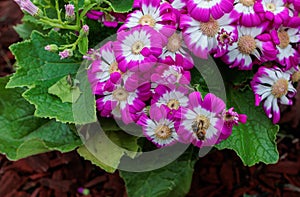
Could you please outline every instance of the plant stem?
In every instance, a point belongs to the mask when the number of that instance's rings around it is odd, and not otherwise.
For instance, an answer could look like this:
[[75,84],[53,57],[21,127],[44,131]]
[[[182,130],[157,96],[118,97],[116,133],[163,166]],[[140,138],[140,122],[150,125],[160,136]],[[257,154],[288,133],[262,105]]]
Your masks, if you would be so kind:
[[62,22],[61,15],[61,11],[59,9],[59,4],[58,0],[55,0],[55,7],[57,12],[57,16],[59,21]]

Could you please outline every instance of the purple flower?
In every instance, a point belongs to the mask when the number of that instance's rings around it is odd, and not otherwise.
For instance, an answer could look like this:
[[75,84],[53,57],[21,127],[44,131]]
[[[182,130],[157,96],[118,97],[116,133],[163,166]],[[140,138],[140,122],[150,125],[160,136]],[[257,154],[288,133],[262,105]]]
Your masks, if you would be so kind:
[[162,42],[160,34],[156,32],[153,28],[146,26],[139,26],[131,29],[127,31],[118,32],[117,36],[117,40],[113,44],[113,48],[115,53],[119,68],[122,72],[126,72],[128,70],[134,71],[139,69],[142,72],[150,70],[155,63],[157,62],[157,58],[161,55],[162,51]]
[[230,133],[226,130],[223,131],[224,121],[220,115],[225,108],[225,103],[221,99],[210,93],[205,96],[203,100],[201,97],[201,94],[198,92],[194,92],[189,95],[189,108],[183,108],[176,113],[176,118],[180,119],[180,121],[176,122],[175,127],[181,141],[185,143],[192,143],[198,147],[208,146],[212,146],[229,137]]
[[36,16],[42,13],[42,11],[29,0],[15,0],[16,3],[20,6],[21,10],[23,10],[29,13],[30,15],[35,16]]
[[216,20],[220,18],[226,13],[232,12],[234,0],[215,0],[211,1],[203,0],[188,0],[187,3],[187,8],[190,15],[195,19],[202,22],[208,22],[212,19]]
[[231,134],[233,126],[237,126],[240,123],[245,124],[247,121],[247,115],[243,114],[239,114],[236,112],[235,112],[233,107],[227,110],[224,109],[221,115],[224,121],[223,133],[230,134]]
[[273,123],[275,124],[279,122],[280,118],[280,112],[278,102],[285,105],[292,105],[292,97],[296,94],[296,90],[290,82],[291,76],[289,72],[283,72],[280,68],[276,67],[272,68],[260,67],[258,71],[253,78],[251,82],[251,86],[253,91],[255,95],[255,106],[259,106],[260,102],[263,102],[263,107],[266,113],[269,118],[273,118]]
[[89,26],[88,25],[84,25],[83,24],[82,29],[84,35],[88,35],[89,31]]
[[143,114],[137,123],[138,124],[142,126],[144,135],[146,136],[148,140],[152,142],[158,147],[170,146],[176,143],[178,139],[178,136],[175,130],[174,124],[174,120],[168,117],[168,113],[166,109],[162,106],[163,107],[159,107],[151,106],[149,113],[150,113],[150,119],[147,115]]
[[74,7],[75,6],[71,4],[67,4],[66,6],[65,4],[65,17],[66,19],[71,21],[75,19]]
[[69,49],[65,49],[64,51],[60,52],[59,53],[60,59],[64,59],[69,57],[73,55],[73,51]]
[[89,19],[94,20],[99,20],[100,22],[101,17],[105,14],[103,12],[94,10],[89,10],[91,11],[88,11],[86,15]]
[[248,27],[254,27],[260,24],[261,24],[261,20],[258,14],[255,13],[254,8],[255,0],[235,0],[235,2],[234,7],[232,13],[236,13],[239,17],[239,24]]

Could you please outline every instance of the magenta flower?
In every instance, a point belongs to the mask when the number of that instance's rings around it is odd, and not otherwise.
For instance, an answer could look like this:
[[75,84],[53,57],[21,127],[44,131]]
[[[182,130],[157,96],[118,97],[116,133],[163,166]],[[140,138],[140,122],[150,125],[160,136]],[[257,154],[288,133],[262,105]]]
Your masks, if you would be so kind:
[[159,107],[164,106],[170,111],[176,112],[179,108],[184,107],[188,107],[188,96],[187,98],[188,93],[188,89],[182,86],[172,89],[164,85],[159,85],[155,88],[154,93],[151,102],[151,106],[155,106]]
[[128,16],[125,22],[120,28],[118,31],[120,31],[140,25],[146,25],[152,27],[163,35],[169,37],[175,32],[176,15],[172,12],[173,9],[169,3],[161,3],[160,0],[140,0],[140,1],[135,3],[135,5],[140,9],[134,11],[130,14]]
[[224,126],[222,132],[222,133],[231,134],[233,126],[237,126],[240,123],[245,124],[247,121],[247,115],[243,114],[239,114],[236,112],[235,112],[233,107],[227,110],[224,109],[221,115],[224,121]]
[[272,41],[268,41],[269,35],[265,34],[262,34],[266,28],[266,24],[256,27],[248,27],[238,26],[239,36],[238,40],[228,47],[228,51],[223,57],[222,55],[222,60],[228,64],[231,64],[230,68],[237,67],[242,70],[251,70],[253,65],[252,57],[256,57],[258,60],[265,61],[270,60],[274,60],[277,54],[277,51]]
[[203,100],[201,97],[201,94],[198,92],[194,92],[189,95],[189,108],[183,108],[176,113],[176,118],[181,120],[175,123],[175,127],[177,132],[180,137],[180,141],[187,143],[192,143],[198,147],[208,146],[212,146],[229,137],[230,133],[227,129],[223,131],[224,121],[220,115],[225,108],[225,103],[221,99],[210,93],[205,96]]
[[202,22],[208,22],[212,19],[216,20],[220,18],[226,13],[232,12],[234,0],[213,0],[209,1],[205,0],[187,0],[187,5],[188,13],[195,19]]
[[91,11],[88,11],[86,15],[87,17],[88,18],[92,20],[102,21],[101,20],[101,19],[104,14],[103,12],[94,10],[89,10]]
[[235,0],[234,7],[232,12],[235,13],[237,13],[239,16],[239,24],[248,27],[253,27],[257,26],[261,24],[261,20],[258,14],[255,13],[254,9],[254,5],[256,0]]
[[162,64],[158,64],[154,70],[155,70],[152,75],[151,77],[151,81],[154,83],[158,84],[162,84],[166,85],[171,86],[178,84],[184,85],[188,85],[190,84],[191,76],[190,72],[185,70],[184,69],[182,66],[170,65]]
[[[237,17],[227,14],[215,21],[212,17],[208,22],[200,22],[194,19],[188,15],[181,15],[180,27],[183,31],[183,37],[185,42],[190,50],[197,56],[201,58],[207,59],[209,53],[217,52],[218,44],[218,37],[221,42],[227,42],[223,39],[231,38],[229,39],[236,40],[237,38],[237,31],[236,26],[231,24],[235,21],[235,18]],[[220,33],[222,36],[220,37]]]
[[289,11],[287,7],[285,5],[286,2],[283,0],[257,0],[255,4],[254,5],[254,11],[259,14],[262,19],[262,20],[266,20],[270,22],[271,25],[278,27],[284,22],[289,19]]
[[145,102],[151,97],[151,90],[150,92],[151,84],[149,83],[140,84],[138,88],[132,91],[127,89],[123,85],[119,84],[118,85],[114,85],[112,89],[104,92],[102,97],[98,98],[96,102],[98,111],[102,117],[109,117],[113,116],[114,118],[118,118],[122,120],[126,124],[132,123],[137,121],[140,115],[140,113],[144,108],[146,106]]
[[157,62],[157,58],[161,55],[162,51],[162,42],[160,34],[156,32],[153,28],[146,26],[139,26],[133,28],[128,31],[122,31],[117,34],[117,40],[113,44],[113,48],[115,53],[119,68],[122,72],[126,72],[128,70],[133,70],[131,71],[139,70],[143,72],[150,70],[153,65]]
[[292,28],[282,27],[277,31],[273,31],[271,35],[274,42],[278,51],[278,53],[275,60],[283,66],[285,66],[285,70],[287,70],[293,67],[297,67],[299,64],[300,55],[298,51],[294,49],[292,45],[300,42],[300,32],[299,28]]
[[157,107],[151,106],[149,113],[150,113],[150,119],[147,115],[143,114],[140,118],[137,124],[141,125],[143,129],[143,132],[147,139],[155,144],[156,146],[160,148],[160,147],[169,146],[175,144],[178,140],[178,136],[175,130],[174,125],[174,120],[168,117],[168,113],[166,109],[162,106],[161,108]]
[[265,112],[269,118],[273,118],[273,123],[275,124],[279,122],[280,118],[280,112],[278,102],[285,105],[292,105],[292,97],[296,94],[296,90],[293,86],[290,81],[291,77],[290,73],[286,72],[283,72],[280,68],[276,67],[272,68],[260,67],[258,71],[253,78],[251,82],[251,86],[253,91],[255,95],[255,106],[259,106],[260,102],[263,102],[263,107]]
[[122,73],[118,68],[118,64],[116,60],[114,52],[112,48],[112,42],[109,42],[100,48],[99,54],[98,54],[100,58],[92,62],[87,72],[88,74],[88,78],[91,84],[92,89],[94,94],[98,94],[101,95],[105,91],[112,85],[111,83],[115,84],[118,83],[121,77]]

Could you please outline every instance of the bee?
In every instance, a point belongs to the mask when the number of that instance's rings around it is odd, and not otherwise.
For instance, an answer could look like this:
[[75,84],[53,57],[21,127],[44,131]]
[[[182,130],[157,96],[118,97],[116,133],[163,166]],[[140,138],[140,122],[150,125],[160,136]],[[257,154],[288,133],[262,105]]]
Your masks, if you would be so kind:
[[204,122],[201,120],[197,121],[195,121],[192,125],[192,129],[195,134],[196,132],[196,135],[198,139],[204,141],[202,140],[206,140],[205,139],[206,132],[204,126]]

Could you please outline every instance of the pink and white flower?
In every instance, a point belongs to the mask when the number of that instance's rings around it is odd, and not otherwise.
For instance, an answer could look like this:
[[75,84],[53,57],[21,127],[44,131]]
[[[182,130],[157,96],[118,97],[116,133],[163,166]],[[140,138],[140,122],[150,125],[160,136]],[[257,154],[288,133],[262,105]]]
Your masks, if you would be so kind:
[[160,0],[141,0],[137,2],[135,2],[135,6],[139,8],[139,10],[136,10],[129,14],[126,21],[125,22],[120,28],[118,31],[121,31],[138,26],[139,25],[143,25],[149,26],[155,29],[155,30],[168,37],[172,35],[175,31],[176,16],[173,12],[173,10],[172,6],[168,3],[161,3]]
[[269,36],[266,34],[262,34],[266,28],[265,24],[257,27],[251,27],[238,26],[239,37],[238,40],[228,47],[228,52],[221,59],[228,64],[231,64],[230,68],[237,67],[242,70],[251,70],[253,65],[252,57],[256,57],[258,60],[265,61],[270,60],[274,60],[277,54],[277,51],[274,46],[273,42],[268,40]]
[[[166,46],[163,47],[161,56],[159,58],[161,62],[166,63],[169,61],[174,62],[178,61],[180,58],[182,62],[185,69],[190,69],[194,66],[194,62],[192,58],[189,53],[188,53],[183,49],[187,47],[186,46],[182,37],[182,33],[179,33],[175,32],[174,34],[169,37],[168,36],[168,41],[166,45]],[[171,58],[171,60],[166,60],[169,58]],[[177,57],[180,56],[182,57]]]
[[115,84],[118,83],[121,77],[122,73],[118,68],[118,64],[116,60],[114,52],[112,48],[112,42],[108,42],[103,46],[99,49],[99,54],[98,52],[99,59],[93,61],[90,65],[87,72],[89,81],[91,84],[92,89],[93,93],[97,95],[101,95],[106,89],[112,85],[111,83]]
[[231,109],[226,110],[224,109],[222,113],[222,117],[224,121],[223,133],[230,134],[231,134],[233,126],[237,126],[240,123],[245,124],[247,121],[247,115],[243,114],[239,114],[236,112],[235,112],[233,107],[229,108]]
[[137,123],[138,124],[142,126],[144,135],[146,136],[149,141],[153,142],[156,146],[160,148],[160,147],[169,146],[175,144],[178,140],[178,136],[175,130],[174,124],[174,120],[168,117],[168,113],[166,109],[163,107],[158,108],[160,107],[151,106],[149,113],[150,113],[150,119],[147,115],[143,114]]
[[182,86],[176,87],[178,88],[171,89],[168,87],[164,85],[159,85],[155,88],[154,93],[151,102],[151,106],[158,106],[156,107],[166,106],[167,109],[174,112],[178,110],[179,108],[184,107],[188,107],[188,96],[187,98],[188,92],[189,90],[186,88]]
[[259,14],[263,21],[265,20],[269,21],[271,25],[278,27],[287,20],[289,19],[289,11],[287,7],[285,5],[286,2],[283,0],[257,0],[255,4],[254,5],[254,11]]
[[143,83],[138,88],[133,91],[129,91],[123,85],[119,84],[115,85],[111,90],[104,92],[102,97],[98,98],[96,102],[98,111],[102,117],[109,117],[113,116],[115,118],[120,118],[126,124],[134,122],[138,120],[140,112],[143,110],[146,105],[145,102],[150,98],[151,94],[150,87],[151,89],[151,83]]
[[[220,33],[227,33],[227,37],[229,36],[236,41],[237,37],[237,30],[235,25],[230,25],[235,21],[235,17],[227,14],[217,20],[210,18],[210,20],[206,22],[201,22],[194,19],[188,15],[181,15],[180,27],[183,31],[183,36],[184,40],[188,47],[196,56],[207,59],[209,53],[216,52],[218,47],[218,37]],[[232,32],[231,34],[228,32]]]
[[235,0],[234,5],[233,12],[237,13],[239,16],[239,24],[248,27],[254,27],[260,24],[261,24],[261,20],[258,14],[255,13],[254,8],[255,0]]
[[283,66],[285,66],[285,70],[287,70],[293,67],[297,67],[299,65],[300,61],[300,55],[298,51],[293,48],[292,44],[295,44],[300,42],[300,29],[298,28],[293,28],[281,27],[279,30],[275,31],[271,34],[274,42],[278,51],[278,53],[275,60]]
[[181,119],[175,125],[177,132],[180,137],[180,141],[187,143],[192,143],[198,147],[208,146],[212,146],[218,143],[222,140],[227,138],[230,134],[227,130],[223,132],[224,121],[220,114],[222,113],[225,108],[225,103],[221,99],[210,93],[209,93],[202,99],[199,92],[194,92],[189,95],[189,108],[183,108],[176,113],[176,118]]
[[119,69],[123,72],[130,70],[134,71],[139,69],[141,71],[146,71],[150,70],[153,65],[157,62],[157,58],[161,55],[162,51],[162,42],[160,34],[158,33],[152,28],[148,26],[138,26],[133,28],[128,31],[124,31],[118,32],[117,36],[117,40],[113,43],[113,47],[116,57],[118,64]]
[[216,20],[220,18],[226,13],[232,12],[234,0],[188,0],[187,2],[187,6],[188,12],[192,17],[199,21],[204,22],[208,22],[211,18],[215,20]]
[[283,72],[280,68],[276,67],[272,68],[260,67],[258,71],[253,78],[251,82],[251,86],[253,91],[255,95],[255,105],[258,106],[263,101],[263,107],[265,112],[269,118],[273,118],[273,123],[275,124],[279,122],[280,118],[280,110],[278,104],[279,103],[286,105],[292,105],[292,97],[296,94],[296,90],[291,83],[291,75],[287,72]]

